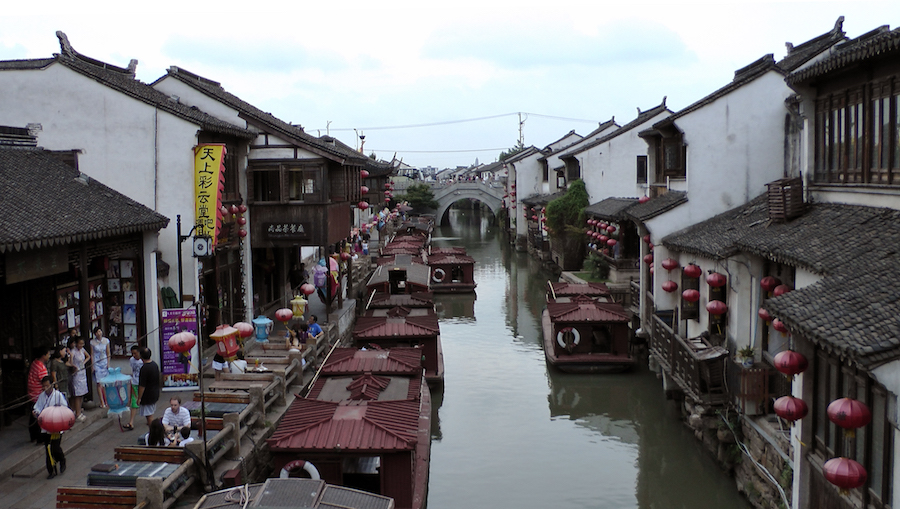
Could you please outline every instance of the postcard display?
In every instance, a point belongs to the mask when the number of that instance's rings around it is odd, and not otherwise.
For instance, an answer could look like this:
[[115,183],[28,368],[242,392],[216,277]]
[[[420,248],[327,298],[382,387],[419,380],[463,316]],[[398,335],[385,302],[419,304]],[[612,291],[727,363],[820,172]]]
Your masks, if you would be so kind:
[[[80,306],[81,296],[77,284],[70,284],[57,288],[58,340],[58,345],[65,345],[70,337],[69,330],[73,329],[80,330],[82,319]],[[89,279],[88,283],[89,293],[89,321],[91,330],[99,326],[105,329],[107,323],[104,315],[105,307],[104,298],[105,292],[102,276]],[[85,338],[87,342],[90,338]]]
[[112,356],[130,356],[130,347],[138,343],[139,318],[141,314],[138,312],[140,295],[134,260],[127,259],[109,260],[106,277],[107,308],[108,326],[106,330],[106,336],[110,339]]

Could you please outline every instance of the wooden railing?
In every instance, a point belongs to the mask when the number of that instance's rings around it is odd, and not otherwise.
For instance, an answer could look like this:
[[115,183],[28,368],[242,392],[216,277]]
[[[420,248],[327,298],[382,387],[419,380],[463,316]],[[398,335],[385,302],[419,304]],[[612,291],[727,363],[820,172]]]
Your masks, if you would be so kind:
[[726,390],[725,372],[728,355],[724,348],[712,345],[701,338],[686,340],[680,336],[658,316],[654,315],[652,319],[652,332],[650,340],[651,351],[669,375],[685,393],[698,402],[710,404],[725,404],[729,397]]

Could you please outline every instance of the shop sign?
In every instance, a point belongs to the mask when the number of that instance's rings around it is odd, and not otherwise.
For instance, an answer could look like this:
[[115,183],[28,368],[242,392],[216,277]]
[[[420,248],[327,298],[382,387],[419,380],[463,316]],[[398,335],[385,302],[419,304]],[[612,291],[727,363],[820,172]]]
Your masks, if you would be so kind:
[[191,351],[184,354],[176,353],[169,348],[168,341],[175,334],[185,331],[197,335],[197,324],[195,308],[187,309],[162,309],[161,326],[161,341],[158,347],[161,354],[161,369],[163,381],[162,390],[167,391],[182,390],[199,387],[198,372],[196,366],[199,359],[199,347],[196,343]]
[[295,222],[282,222],[278,223],[265,223],[265,229],[266,237],[272,239],[303,239],[308,238],[307,228],[303,223]]
[[5,258],[6,262],[5,272],[7,285],[43,277],[68,271],[68,250],[66,246],[34,250],[8,252]]
[[223,220],[223,215],[221,211],[222,190],[224,189],[224,158],[226,151],[224,144],[200,144],[194,148],[195,182],[195,209],[196,225],[195,236],[202,237],[211,237],[213,249]]

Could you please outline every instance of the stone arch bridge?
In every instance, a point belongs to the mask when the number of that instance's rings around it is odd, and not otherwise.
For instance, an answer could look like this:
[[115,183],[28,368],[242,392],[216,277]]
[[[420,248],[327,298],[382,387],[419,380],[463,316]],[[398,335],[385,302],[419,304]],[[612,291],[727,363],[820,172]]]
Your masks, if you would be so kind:
[[486,205],[496,217],[503,207],[503,198],[505,191],[501,184],[497,183],[465,182],[459,182],[450,184],[431,183],[434,198],[438,203],[436,215],[436,221],[441,224],[447,211],[457,200],[470,199],[478,201]]

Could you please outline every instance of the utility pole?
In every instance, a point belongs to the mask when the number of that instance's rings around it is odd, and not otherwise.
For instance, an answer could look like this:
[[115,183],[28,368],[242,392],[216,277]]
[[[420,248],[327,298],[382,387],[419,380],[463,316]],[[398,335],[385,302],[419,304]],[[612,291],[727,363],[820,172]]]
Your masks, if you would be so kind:
[[518,113],[519,125],[519,136],[518,143],[520,148],[524,147],[524,138],[523,127],[524,123],[527,119],[527,113],[524,119],[522,113],[520,112]]

